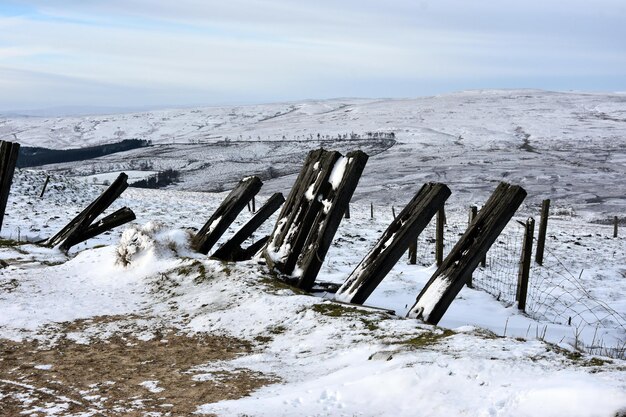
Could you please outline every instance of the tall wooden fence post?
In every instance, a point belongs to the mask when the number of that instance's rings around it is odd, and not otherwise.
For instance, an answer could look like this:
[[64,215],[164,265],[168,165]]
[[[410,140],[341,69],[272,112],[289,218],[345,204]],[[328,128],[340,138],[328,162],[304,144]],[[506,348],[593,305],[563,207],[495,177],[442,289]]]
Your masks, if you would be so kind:
[[435,249],[436,265],[439,266],[441,265],[443,260],[444,238],[445,209],[443,207],[438,210],[436,218],[436,247]]
[[613,237],[616,238],[618,237],[618,216],[614,216],[614,230]]
[[[468,221],[468,228],[469,228],[476,217],[478,211],[477,206],[470,206],[469,216]],[[467,282],[467,286],[470,288],[473,288],[473,275],[470,275]]]
[[346,210],[344,214],[344,218],[346,219],[350,219],[350,205],[348,204],[346,208]]
[[535,220],[529,217],[525,225],[525,231],[518,276],[518,286],[516,295],[519,310],[525,311],[527,298],[529,277],[532,257],[532,250],[534,231]]
[[4,141],[0,141],[0,230],[1,230],[9,194],[12,183],[20,146],[18,143]]
[[538,265],[543,265],[544,252],[547,229],[548,218],[549,216],[550,198],[542,201],[542,206],[540,223],[538,236],[536,252],[535,260]]
[[374,219],[374,209],[373,204],[371,201],[370,206],[371,219]]

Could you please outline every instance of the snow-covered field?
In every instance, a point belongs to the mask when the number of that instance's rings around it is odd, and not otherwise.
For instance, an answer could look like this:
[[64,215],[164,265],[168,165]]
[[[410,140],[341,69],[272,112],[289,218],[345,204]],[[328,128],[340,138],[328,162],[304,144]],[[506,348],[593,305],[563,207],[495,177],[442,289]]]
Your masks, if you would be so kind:
[[[626,100],[624,96],[511,91],[507,92],[472,92],[413,100],[340,100],[292,104],[154,112],[139,114],[50,119],[13,118],[0,120],[0,131],[28,145],[64,147],[130,137],[153,139],[153,169],[167,168],[168,155],[179,154],[183,170],[192,158],[211,162],[188,172],[183,183],[165,190],[127,189],[107,212],[128,205],[137,215],[137,221],[75,247],[67,254],[31,243],[52,236],[104,189],[83,176],[115,159],[108,172],[124,170],[132,152],[71,165],[71,177],[53,173],[44,198],[38,198],[47,173],[40,170],[16,170],[0,240],[0,415],[164,415],[214,414],[229,416],[367,416],[460,415],[487,416],[612,416],[626,413],[626,361],[604,355],[623,356],[626,340],[626,237],[612,238],[612,226],[587,222],[623,213],[626,163]],[[279,283],[261,262],[223,263],[195,253],[188,247],[189,228],[200,228],[227,194],[186,191],[182,189],[228,189],[231,180],[257,172],[261,165],[279,166],[278,175],[297,171],[307,151],[319,145],[317,134],[395,132],[395,143],[373,138],[359,142],[341,141],[339,149],[364,146],[372,155],[351,205],[351,218],[343,220],[317,280],[342,284],[392,220],[391,205],[398,211],[428,179],[449,183],[453,193],[447,203],[446,252],[466,226],[468,204],[481,204],[500,179],[522,184],[530,194],[515,220],[538,215],[538,200],[552,197],[553,215],[549,222],[546,264],[531,271],[528,315],[521,313],[510,299],[510,283],[515,281],[521,227],[512,222],[474,277],[476,289],[463,288],[437,328],[403,316],[433,272],[432,226],[419,238],[417,266],[400,261],[365,304],[386,310],[340,306],[329,293],[303,294]],[[257,207],[275,191],[287,193],[296,175],[284,175],[267,181],[257,199]],[[256,239],[272,231],[275,215],[255,234]],[[244,210],[225,237],[252,215]],[[374,219],[370,218],[370,202],[374,202]]]

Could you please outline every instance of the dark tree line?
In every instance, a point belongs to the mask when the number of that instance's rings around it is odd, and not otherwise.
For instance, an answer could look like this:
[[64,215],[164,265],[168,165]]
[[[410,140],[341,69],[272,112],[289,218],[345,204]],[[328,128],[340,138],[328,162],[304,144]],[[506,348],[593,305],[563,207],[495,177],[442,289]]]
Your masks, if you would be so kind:
[[38,166],[57,163],[61,163],[79,161],[91,159],[115,153],[122,152],[151,145],[151,141],[136,139],[127,139],[122,141],[108,144],[72,149],[59,150],[40,147],[21,147],[19,153],[17,163],[17,167],[21,168]]
[[146,179],[134,182],[130,184],[131,187],[142,188],[146,188],[155,189],[164,187],[170,184],[178,182],[180,179],[180,172],[176,170],[170,169],[166,169],[165,171],[161,171],[156,174],[151,176]]

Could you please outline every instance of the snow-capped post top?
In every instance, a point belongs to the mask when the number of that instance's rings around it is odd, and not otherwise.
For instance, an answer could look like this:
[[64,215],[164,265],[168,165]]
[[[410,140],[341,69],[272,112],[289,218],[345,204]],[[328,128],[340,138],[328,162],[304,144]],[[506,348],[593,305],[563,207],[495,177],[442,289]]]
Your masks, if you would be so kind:
[[466,231],[422,290],[407,315],[408,317],[419,318],[430,324],[437,324],[480,262],[517,210],[527,195],[526,191],[521,187],[501,182]]
[[195,235],[192,240],[192,245],[195,250],[206,255],[250,201],[260,190],[263,184],[261,180],[255,176],[243,178],[232,191],[228,195],[202,228]]

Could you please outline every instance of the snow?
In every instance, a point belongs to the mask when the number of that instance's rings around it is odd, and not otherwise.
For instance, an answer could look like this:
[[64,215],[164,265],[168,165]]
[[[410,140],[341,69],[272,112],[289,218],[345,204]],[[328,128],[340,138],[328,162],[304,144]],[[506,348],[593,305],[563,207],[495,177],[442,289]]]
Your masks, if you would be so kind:
[[342,181],[345,174],[345,170],[351,158],[346,157],[342,155],[335,163],[332,170],[329,178],[329,182],[332,186],[333,190],[337,190]]

